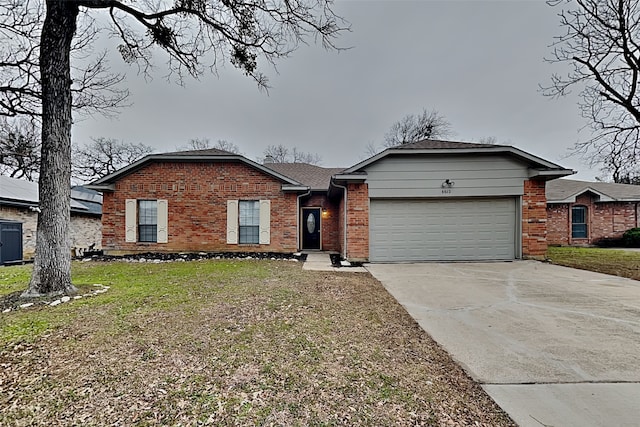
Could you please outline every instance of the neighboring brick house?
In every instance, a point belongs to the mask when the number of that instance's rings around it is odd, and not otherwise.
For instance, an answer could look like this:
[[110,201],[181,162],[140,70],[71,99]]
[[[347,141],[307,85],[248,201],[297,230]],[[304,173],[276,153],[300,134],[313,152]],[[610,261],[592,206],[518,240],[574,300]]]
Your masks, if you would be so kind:
[[[6,233],[8,228],[12,231],[22,231],[16,240],[5,233],[1,248],[2,252],[6,257],[9,250],[14,254],[19,254],[20,259],[29,259],[34,256],[36,245],[36,234],[38,211],[38,187],[36,183],[0,175],[0,221],[3,225]],[[73,247],[85,249],[92,245],[97,249],[100,249],[102,239],[101,232],[102,197],[100,193],[81,187],[73,187],[71,191],[71,238]],[[9,240],[12,246],[20,244],[20,248],[13,247],[9,249]]]
[[639,223],[640,186],[633,185],[598,182],[591,182],[563,179],[557,179],[547,183],[546,191],[547,203],[547,239],[549,244],[582,246],[597,244],[602,240],[615,239],[621,238],[624,232],[631,228],[638,227]]
[[510,146],[426,140],[386,150],[350,168],[326,168],[305,164],[256,163],[238,154],[212,149],[150,155],[88,186],[103,193],[103,249],[109,253],[161,251],[290,252],[305,250],[337,251],[351,261],[456,260],[510,259],[541,256],[546,250],[545,182],[574,172]]

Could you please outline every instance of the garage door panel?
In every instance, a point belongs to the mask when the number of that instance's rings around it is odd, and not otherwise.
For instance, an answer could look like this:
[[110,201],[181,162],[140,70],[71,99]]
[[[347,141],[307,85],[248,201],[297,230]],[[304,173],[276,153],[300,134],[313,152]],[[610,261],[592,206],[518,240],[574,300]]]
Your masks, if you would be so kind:
[[515,259],[516,236],[516,200],[512,198],[499,198],[497,199],[472,199],[418,200],[372,199],[370,207],[370,261],[403,261]]

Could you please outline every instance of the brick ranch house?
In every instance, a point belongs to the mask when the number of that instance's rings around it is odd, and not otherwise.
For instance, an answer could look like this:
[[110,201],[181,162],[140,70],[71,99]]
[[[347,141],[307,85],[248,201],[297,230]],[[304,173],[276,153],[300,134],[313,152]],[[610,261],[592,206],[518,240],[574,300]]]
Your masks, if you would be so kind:
[[543,256],[547,248],[545,183],[549,180],[572,174],[570,170],[510,146],[427,140],[388,149],[347,169],[326,168],[305,164],[259,164],[239,155],[213,149],[150,155],[90,185],[92,189],[103,192],[103,250],[113,254],[155,251],[293,252],[303,250],[337,251],[350,261],[392,262],[401,261],[514,259]]
[[[38,209],[38,187],[36,183],[0,175],[0,243],[0,263],[32,258],[35,252]],[[102,196],[95,191],[80,187],[73,187],[71,191],[71,239],[73,247],[85,249],[92,245],[96,248],[100,248],[101,242],[101,230]]]
[[546,190],[548,223],[547,228],[547,239],[549,244],[582,246],[596,244],[605,239],[620,239],[626,230],[639,226],[640,186],[634,185],[598,182],[591,182],[563,179],[548,182]]

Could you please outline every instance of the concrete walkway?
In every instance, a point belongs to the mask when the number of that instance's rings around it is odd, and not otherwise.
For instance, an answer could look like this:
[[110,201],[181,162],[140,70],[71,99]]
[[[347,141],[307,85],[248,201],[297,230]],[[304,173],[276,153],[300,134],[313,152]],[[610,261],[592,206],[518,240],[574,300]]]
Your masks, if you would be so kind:
[[406,309],[411,316],[448,352],[521,427],[562,427],[640,426],[640,282],[624,278],[568,268],[532,261],[513,262],[476,263],[370,264],[366,267]]
[[304,270],[322,271],[345,272],[353,273],[356,272],[362,272],[366,273],[368,271],[362,267],[333,267],[331,261],[330,257],[328,253],[318,252],[307,253],[307,258],[303,265]]

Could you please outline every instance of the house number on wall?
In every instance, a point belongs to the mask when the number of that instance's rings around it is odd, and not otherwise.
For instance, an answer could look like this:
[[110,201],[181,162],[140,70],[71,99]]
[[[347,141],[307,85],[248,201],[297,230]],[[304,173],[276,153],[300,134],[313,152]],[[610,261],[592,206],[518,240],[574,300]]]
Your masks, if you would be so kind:
[[453,191],[449,188],[445,188],[447,189],[442,189],[442,194],[451,194],[452,192]]

